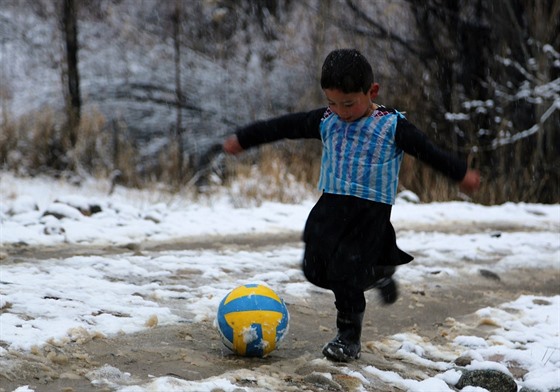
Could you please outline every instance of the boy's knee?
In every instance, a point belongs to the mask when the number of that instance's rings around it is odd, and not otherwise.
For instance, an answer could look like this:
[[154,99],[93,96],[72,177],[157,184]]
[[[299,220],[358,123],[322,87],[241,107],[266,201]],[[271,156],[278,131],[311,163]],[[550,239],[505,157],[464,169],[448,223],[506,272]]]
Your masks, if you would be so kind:
[[389,278],[393,276],[396,271],[396,267],[394,266],[378,266],[374,267],[374,275],[377,280],[385,278]]

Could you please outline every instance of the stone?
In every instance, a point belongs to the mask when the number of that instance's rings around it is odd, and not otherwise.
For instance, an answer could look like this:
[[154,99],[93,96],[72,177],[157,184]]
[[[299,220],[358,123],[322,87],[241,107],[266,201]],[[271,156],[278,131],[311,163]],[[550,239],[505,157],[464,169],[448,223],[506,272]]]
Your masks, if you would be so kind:
[[517,385],[514,379],[510,376],[500,371],[491,369],[484,370],[483,368],[479,370],[468,370],[464,371],[456,386],[458,389],[462,389],[468,386],[475,386],[484,388],[491,392],[517,392]]

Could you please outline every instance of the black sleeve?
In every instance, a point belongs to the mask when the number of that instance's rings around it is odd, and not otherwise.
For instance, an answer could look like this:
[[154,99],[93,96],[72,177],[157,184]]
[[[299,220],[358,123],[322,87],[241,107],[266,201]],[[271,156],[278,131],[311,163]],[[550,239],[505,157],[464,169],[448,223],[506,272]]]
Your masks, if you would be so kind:
[[467,169],[467,160],[461,159],[454,154],[440,148],[430,141],[425,134],[404,118],[398,118],[395,138],[397,146],[407,153],[415,157],[428,164],[445,175],[456,181],[461,181],[465,176]]
[[236,135],[241,146],[245,149],[263,144],[285,139],[311,138],[320,139],[320,126],[321,120],[327,108],[322,108],[307,112],[303,112],[286,115],[263,121],[258,121],[236,130]]

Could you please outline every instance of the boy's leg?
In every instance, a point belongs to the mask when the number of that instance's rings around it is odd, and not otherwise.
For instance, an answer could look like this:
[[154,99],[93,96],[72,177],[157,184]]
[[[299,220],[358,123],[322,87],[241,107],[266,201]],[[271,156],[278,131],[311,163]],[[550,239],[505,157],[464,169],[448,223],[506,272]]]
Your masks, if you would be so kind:
[[383,303],[388,304],[392,304],[396,302],[398,298],[398,287],[395,281],[392,276],[396,271],[396,267],[392,266],[381,266],[374,268],[375,276],[380,278],[378,278],[373,286],[378,289]]
[[361,345],[361,337],[362,325],[366,304],[365,298],[363,290],[339,282],[331,283],[331,288],[335,295],[335,303],[337,310],[337,317],[336,321],[337,329],[337,334],[334,339],[325,345],[322,352],[328,358],[332,360],[346,362],[360,357]]

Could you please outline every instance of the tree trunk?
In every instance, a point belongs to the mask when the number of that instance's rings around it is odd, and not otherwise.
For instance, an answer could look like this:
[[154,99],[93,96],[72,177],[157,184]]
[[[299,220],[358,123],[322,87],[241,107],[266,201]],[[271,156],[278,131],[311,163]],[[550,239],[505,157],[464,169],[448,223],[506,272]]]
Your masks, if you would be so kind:
[[79,124],[81,113],[81,108],[80,81],[78,67],[78,32],[76,7],[75,0],[63,0],[62,24],[66,47],[67,83],[68,81],[68,96],[66,105],[67,109],[67,133],[71,148],[75,147],[77,140],[77,129]]
[[176,102],[176,120],[175,131],[172,139],[175,142],[177,155],[177,180],[180,182],[183,176],[183,146],[182,135],[183,131],[182,116],[182,105],[185,101],[181,83],[181,18],[181,0],[176,0],[175,4],[175,8],[173,16],[173,34],[174,50],[175,80]]

